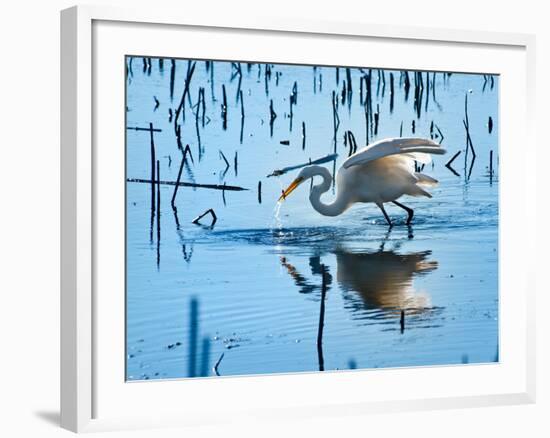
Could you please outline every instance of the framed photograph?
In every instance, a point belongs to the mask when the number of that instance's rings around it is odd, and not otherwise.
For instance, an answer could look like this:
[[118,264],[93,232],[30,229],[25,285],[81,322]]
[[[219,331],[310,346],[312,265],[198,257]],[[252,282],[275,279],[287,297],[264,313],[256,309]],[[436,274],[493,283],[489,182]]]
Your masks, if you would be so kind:
[[534,37],[528,35],[249,17],[194,16],[181,12],[138,11],[97,7],[76,7],[62,11],[62,166],[61,424],[74,432],[197,424],[255,418],[301,417],[534,402],[534,288],[531,262],[535,233],[523,234],[523,224],[534,224],[534,169],[529,161],[533,155]]

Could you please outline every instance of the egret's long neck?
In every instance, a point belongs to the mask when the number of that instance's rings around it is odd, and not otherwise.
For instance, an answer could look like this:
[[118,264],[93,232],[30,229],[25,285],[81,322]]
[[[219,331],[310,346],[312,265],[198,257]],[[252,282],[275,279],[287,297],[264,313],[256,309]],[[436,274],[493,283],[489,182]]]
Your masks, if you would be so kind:
[[330,172],[325,168],[321,166],[317,166],[315,174],[321,176],[323,180],[320,184],[313,186],[309,198],[314,209],[321,214],[325,216],[337,216],[346,210],[350,206],[344,194],[340,192],[332,204],[326,204],[321,201],[321,195],[330,189],[332,180]]

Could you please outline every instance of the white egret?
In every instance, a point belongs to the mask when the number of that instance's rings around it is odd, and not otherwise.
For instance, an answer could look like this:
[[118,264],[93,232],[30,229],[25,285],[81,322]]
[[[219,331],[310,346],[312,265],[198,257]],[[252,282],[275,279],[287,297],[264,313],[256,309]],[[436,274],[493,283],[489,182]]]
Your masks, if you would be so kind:
[[432,197],[424,187],[437,185],[438,181],[430,176],[415,171],[414,161],[426,164],[431,161],[430,154],[444,154],[446,150],[432,140],[419,138],[395,138],[381,140],[361,149],[346,159],[338,171],[336,179],[337,196],[331,204],[326,204],[321,201],[321,195],[331,189],[332,179],[330,172],[322,166],[308,166],[302,169],[298,176],[281,195],[279,202],[283,200],[301,184],[309,179],[319,175],[323,181],[312,188],[309,198],[314,210],[325,216],[336,216],[341,214],[355,203],[375,203],[380,209],[389,225],[393,225],[384,208],[384,203],[391,202],[407,211],[407,224],[410,224],[414,214],[414,210],[396,201],[403,195]]

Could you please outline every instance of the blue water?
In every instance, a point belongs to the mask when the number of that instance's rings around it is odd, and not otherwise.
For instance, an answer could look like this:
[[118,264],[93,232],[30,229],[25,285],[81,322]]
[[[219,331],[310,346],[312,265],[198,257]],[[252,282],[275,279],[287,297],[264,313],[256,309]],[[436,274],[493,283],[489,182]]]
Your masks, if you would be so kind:
[[[225,184],[249,189],[240,191],[179,187],[176,199],[177,215],[169,204],[175,186],[160,185],[160,228],[151,212],[151,184],[127,182],[127,379],[133,380],[255,374],[344,369],[484,363],[498,361],[498,77],[456,74],[429,73],[430,85],[427,90],[426,73],[422,73],[424,86],[420,114],[415,106],[414,72],[410,72],[411,86],[406,100],[403,74],[394,70],[394,92],[391,110],[390,71],[370,70],[372,109],[380,115],[377,135],[369,131],[369,141],[401,135],[434,138],[449,149],[422,171],[440,181],[431,191],[433,198],[404,198],[400,201],[416,210],[411,227],[404,224],[406,212],[389,204],[386,208],[396,225],[390,230],[376,205],[358,205],[337,218],[322,217],[310,207],[306,184],[294,192],[281,206],[276,203],[282,189],[295,177],[297,170],[275,177],[267,177],[275,170],[308,162],[334,153],[332,91],[339,95],[336,170],[348,155],[343,133],[351,129],[360,148],[366,141],[365,113],[361,98],[360,80],[370,69],[350,69],[353,93],[341,102],[346,70],[329,67],[271,65],[271,77],[266,78],[266,65],[241,63],[240,87],[245,114],[241,138],[241,103],[238,99],[239,76],[230,62],[215,62],[213,74],[204,61],[197,61],[185,103],[185,120],[180,116],[182,146],[189,144],[194,162],[184,167],[181,181],[205,184]],[[127,59],[127,127],[147,127],[153,122],[156,157],[160,163],[160,180],[176,181],[182,156],[169,115],[180,103],[189,61],[175,60],[174,91],[170,98],[171,60],[151,59],[151,69],[138,57]],[[127,177],[147,180],[151,178],[150,137],[147,131],[127,130]],[[466,151],[465,100],[467,94],[469,128],[476,155]],[[218,219],[212,228],[208,215],[197,226],[192,220],[212,207]],[[227,88],[227,127],[222,128],[222,84]],[[290,97],[295,81],[298,90],[290,128]],[[200,87],[204,88],[205,126],[198,103]],[[271,132],[269,102],[277,114]],[[321,308],[324,304],[321,344],[318,343]],[[444,164],[459,150],[459,154],[449,170]],[[493,175],[489,174],[489,151],[493,150]],[[302,138],[302,121],[306,126],[305,149]],[[491,134],[488,128],[489,115],[493,123]],[[257,198],[261,180],[261,204]]]

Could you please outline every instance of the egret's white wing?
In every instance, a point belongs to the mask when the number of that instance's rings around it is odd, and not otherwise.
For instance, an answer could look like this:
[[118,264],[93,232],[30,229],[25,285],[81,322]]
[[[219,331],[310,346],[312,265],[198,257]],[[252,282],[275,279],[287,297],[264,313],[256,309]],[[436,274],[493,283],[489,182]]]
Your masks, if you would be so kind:
[[417,138],[395,138],[391,139],[386,139],[378,141],[358,151],[347,159],[343,164],[344,169],[352,166],[359,165],[391,155],[402,154],[406,154],[417,161],[426,162],[426,154],[443,154],[447,151],[437,143],[429,139]]

